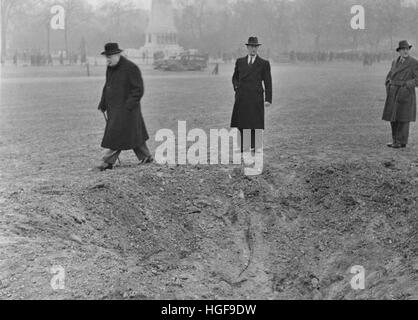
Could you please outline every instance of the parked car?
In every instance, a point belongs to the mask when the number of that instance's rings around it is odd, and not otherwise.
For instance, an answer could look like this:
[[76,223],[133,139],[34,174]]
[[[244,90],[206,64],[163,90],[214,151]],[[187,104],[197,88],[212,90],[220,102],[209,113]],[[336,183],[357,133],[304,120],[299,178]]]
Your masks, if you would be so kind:
[[169,57],[168,59],[156,60],[154,64],[154,68],[158,70],[179,72],[180,71],[201,71],[207,68],[208,64],[208,55],[199,54],[195,54],[185,53],[175,57]]

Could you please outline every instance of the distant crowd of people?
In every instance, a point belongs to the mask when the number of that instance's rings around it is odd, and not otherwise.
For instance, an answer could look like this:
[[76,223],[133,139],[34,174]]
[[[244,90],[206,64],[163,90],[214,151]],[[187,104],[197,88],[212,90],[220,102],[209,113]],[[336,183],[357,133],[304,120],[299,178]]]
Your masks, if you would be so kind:
[[[73,52],[69,53],[67,58],[63,51],[56,54],[54,58],[51,53],[47,53],[40,50],[25,50],[21,52],[16,51],[13,55],[12,60],[14,66],[21,66],[19,65],[28,66],[53,66],[55,61],[57,62],[54,64],[63,65],[68,64],[72,65],[83,64],[87,63],[87,58],[86,54],[80,54]],[[6,59],[2,58],[1,63],[3,65],[5,64],[5,60]]]
[[[293,51],[275,54],[271,49],[266,49],[264,56],[276,62],[288,62],[295,63],[299,62],[319,64],[329,62],[339,61],[356,62],[363,63],[364,66],[369,66],[382,61],[391,61],[394,57],[392,53],[382,52],[352,51],[313,51],[309,52],[303,51]],[[218,53],[215,57],[211,57],[221,61],[232,63],[243,54],[238,49],[236,52],[226,53]]]
[[[39,51],[37,52],[33,52],[29,55],[30,65],[33,66],[39,66],[52,65],[53,63],[53,59],[51,54],[44,54]],[[13,64],[18,67],[18,59],[19,61],[18,53],[14,53],[16,54],[13,57]],[[28,63],[28,55],[25,51],[23,54],[23,63],[26,64]]]
[[[336,61],[360,62],[365,66],[370,66],[377,63],[394,59],[392,54],[379,52],[375,53],[356,51],[321,51],[311,52],[293,51],[276,55],[272,55],[269,49],[266,56],[277,62],[287,62],[296,63],[301,62],[319,64]],[[67,57],[64,50],[53,54],[44,52],[40,50],[25,50],[21,52],[16,51],[13,56],[13,65],[17,66],[21,65],[26,66],[42,66],[65,65],[75,65],[87,63],[87,57],[85,53],[70,52]],[[238,51],[233,53],[219,53],[215,58],[220,61],[233,63],[239,55]],[[0,64],[4,65],[6,63],[3,57]]]
[[375,63],[379,63],[383,60],[389,60],[393,59],[392,54],[380,53],[375,53],[356,51],[349,51],[337,52],[331,51],[309,52],[300,52],[292,51],[288,53],[289,59],[292,63],[300,62],[321,63],[337,61],[362,62],[364,66],[368,66]]

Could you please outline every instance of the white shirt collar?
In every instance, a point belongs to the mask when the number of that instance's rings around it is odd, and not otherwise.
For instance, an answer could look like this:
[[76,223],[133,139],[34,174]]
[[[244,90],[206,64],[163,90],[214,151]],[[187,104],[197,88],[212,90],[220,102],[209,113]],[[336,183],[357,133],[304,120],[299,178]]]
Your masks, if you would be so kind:
[[256,58],[257,58],[258,55],[253,56],[249,55],[248,56],[248,64],[250,64],[252,58],[253,60],[254,58],[253,63],[254,63]]

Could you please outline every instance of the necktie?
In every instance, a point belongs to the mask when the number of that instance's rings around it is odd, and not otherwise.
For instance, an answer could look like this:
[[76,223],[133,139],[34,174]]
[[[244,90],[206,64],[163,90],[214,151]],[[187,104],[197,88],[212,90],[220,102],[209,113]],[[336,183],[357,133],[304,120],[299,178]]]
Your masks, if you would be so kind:
[[250,56],[250,61],[249,65],[252,66],[253,65],[253,61],[254,57],[252,56]]

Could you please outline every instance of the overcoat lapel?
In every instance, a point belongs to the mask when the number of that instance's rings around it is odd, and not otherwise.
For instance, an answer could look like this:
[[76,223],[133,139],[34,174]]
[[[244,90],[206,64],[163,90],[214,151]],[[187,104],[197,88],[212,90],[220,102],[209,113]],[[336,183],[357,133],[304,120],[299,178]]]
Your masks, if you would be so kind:
[[392,77],[398,73],[408,68],[412,62],[412,59],[408,58],[405,60],[403,64],[400,64],[399,62],[400,58],[399,57],[394,67],[394,70],[392,72]]
[[243,78],[245,78],[250,72],[252,68],[248,63],[248,55],[247,55],[243,62],[244,62],[244,71],[242,77]]
[[249,66],[248,61],[248,55],[246,58],[246,68],[242,77],[243,78],[247,77],[248,76],[253,72],[258,69],[258,65],[259,66],[261,62],[258,56],[259,55],[257,55],[255,60],[252,66]]

